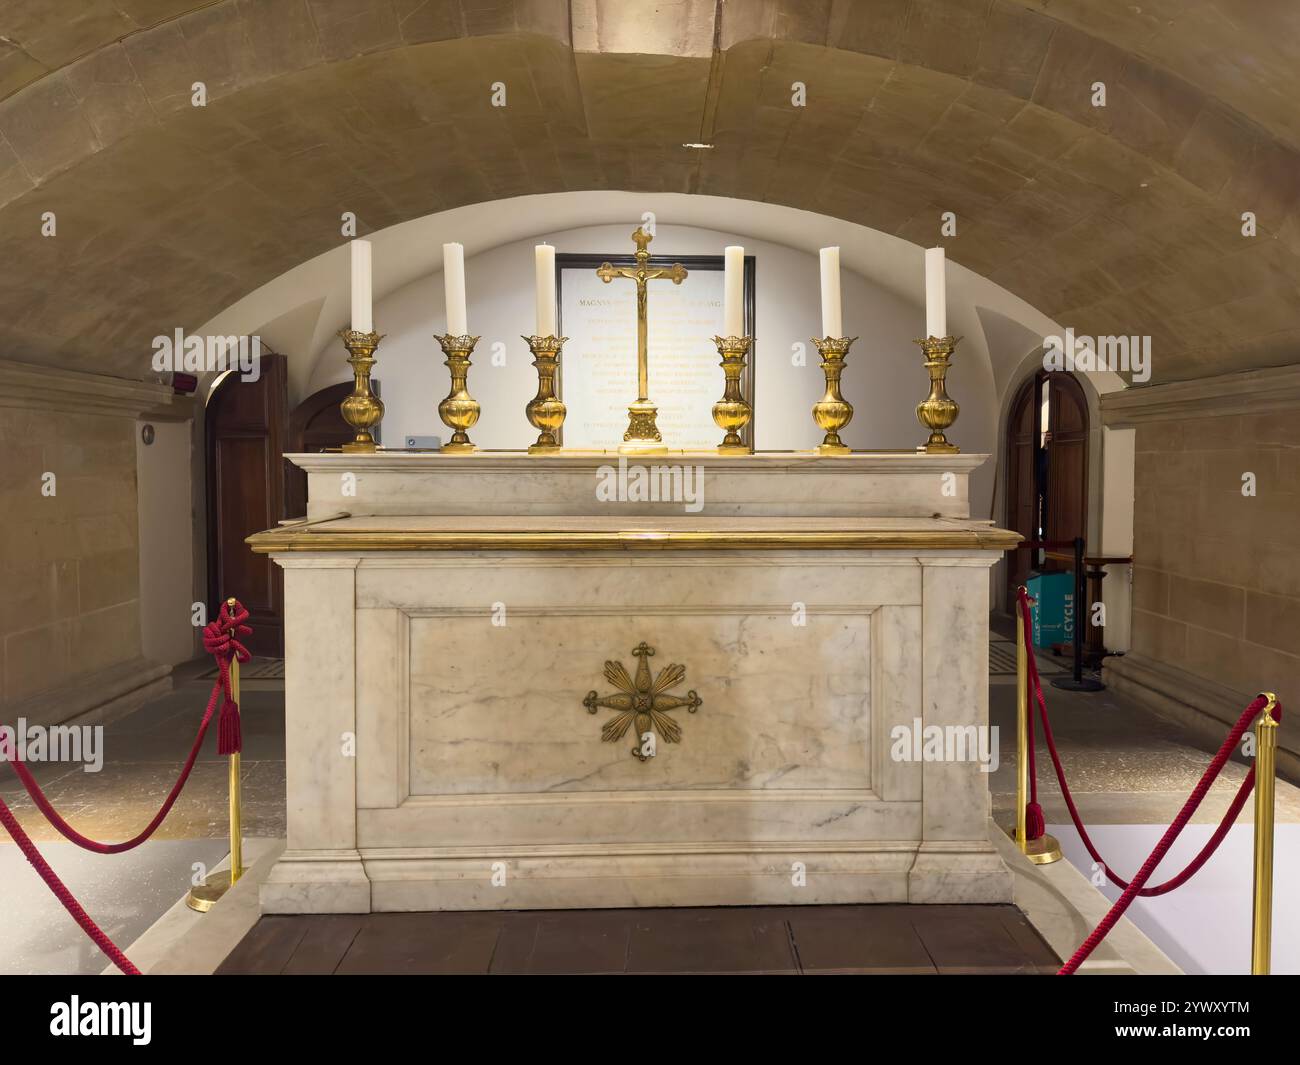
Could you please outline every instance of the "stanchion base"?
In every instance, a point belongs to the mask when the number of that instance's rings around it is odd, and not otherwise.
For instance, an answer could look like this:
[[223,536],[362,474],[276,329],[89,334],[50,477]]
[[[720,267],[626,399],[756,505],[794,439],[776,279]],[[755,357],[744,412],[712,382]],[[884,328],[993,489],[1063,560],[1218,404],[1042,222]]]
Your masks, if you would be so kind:
[[[1046,833],[1037,839],[1028,841],[1026,849],[1022,852],[1031,863],[1038,865],[1051,864],[1063,858],[1058,839],[1051,835]],[[1007,834],[1014,842],[1017,838],[1015,825],[1006,829]]]
[[187,906],[197,912],[204,913],[208,912],[231,887],[230,870],[224,870],[212,874],[206,878],[202,884],[191,888],[187,898]]
[[1063,690],[1081,692],[1098,692],[1106,689],[1105,683],[1091,678],[1082,678],[1076,681],[1072,676],[1053,678],[1051,683],[1053,687]]

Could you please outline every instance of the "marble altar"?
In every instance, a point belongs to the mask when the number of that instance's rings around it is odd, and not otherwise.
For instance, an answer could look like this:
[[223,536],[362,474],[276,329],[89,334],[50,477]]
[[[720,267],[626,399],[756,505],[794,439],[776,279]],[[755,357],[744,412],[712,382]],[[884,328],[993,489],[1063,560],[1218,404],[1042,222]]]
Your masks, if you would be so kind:
[[[675,453],[630,461],[622,475],[630,486],[639,467],[656,467],[665,495],[699,477],[700,499],[652,500],[603,490],[620,457],[603,453],[289,455],[309,476],[308,516],[248,539],[285,569],[288,846],[260,891],[264,913],[311,913],[407,910],[877,902],[1009,902],[1010,876],[987,836],[988,776],[974,760],[903,759],[891,737],[930,726],[972,731],[987,725],[989,568],[1018,537],[969,516],[968,478],[988,456],[867,453],[838,457]],[[651,718],[636,672],[643,662],[674,705]],[[652,757],[637,739],[649,722]],[[604,738],[622,713],[626,733]]]

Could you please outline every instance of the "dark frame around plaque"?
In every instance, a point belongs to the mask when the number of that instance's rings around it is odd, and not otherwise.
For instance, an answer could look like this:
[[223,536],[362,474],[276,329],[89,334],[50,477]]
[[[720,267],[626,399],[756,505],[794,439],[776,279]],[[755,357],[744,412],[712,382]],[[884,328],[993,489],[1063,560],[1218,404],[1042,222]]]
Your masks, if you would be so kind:
[[[617,267],[636,267],[635,255],[628,254],[605,255],[582,253],[557,253],[555,257],[556,267],[556,311],[557,335],[563,336],[563,272],[569,269],[589,269],[593,272],[606,261]],[[668,268],[679,262],[689,273],[695,271],[723,271],[725,267],[723,255],[697,255],[675,256],[652,255],[649,260],[650,267]],[[744,334],[754,337],[755,328],[756,256],[744,255],[742,313]],[[755,369],[757,339],[748,353],[742,381],[743,395],[753,410],[755,402]],[[744,445],[753,450],[754,418],[740,434]],[[556,397],[563,399],[563,358],[555,382]],[[716,351],[710,336],[701,341]],[[563,427],[556,436],[559,443],[563,448]]]

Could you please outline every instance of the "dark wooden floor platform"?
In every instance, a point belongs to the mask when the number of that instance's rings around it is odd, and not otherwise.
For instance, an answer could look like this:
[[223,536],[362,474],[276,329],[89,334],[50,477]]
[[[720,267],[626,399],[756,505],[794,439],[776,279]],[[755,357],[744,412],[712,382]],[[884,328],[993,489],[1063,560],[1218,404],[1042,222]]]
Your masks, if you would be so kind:
[[951,906],[831,906],[408,913],[262,917],[217,971],[224,974],[499,974],[729,973],[1028,974],[1056,972],[1059,960],[1016,907],[989,905]]

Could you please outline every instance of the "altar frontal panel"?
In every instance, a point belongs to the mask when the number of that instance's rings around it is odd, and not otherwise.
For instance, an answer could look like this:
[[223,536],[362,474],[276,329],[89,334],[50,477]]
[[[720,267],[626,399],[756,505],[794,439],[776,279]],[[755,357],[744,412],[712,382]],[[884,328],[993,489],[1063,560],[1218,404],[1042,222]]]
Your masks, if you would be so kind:
[[788,608],[760,613],[735,608],[691,613],[664,611],[589,613],[514,611],[499,628],[484,617],[416,615],[409,619],[410,791],[412,795],[514,793],[672,788],[865,788],[870,786],[870,615],[837,612],[800,618]]
[[[672,838],[740,842],[767,838],[899,839],[916,831],[919,769],[887,759],[889,729],[912,718],[919,698],[920,566],[858,552],[814,564],[787,554],[660,558],[572,557],[544,559],[486,555],[368,560],[357,570],[358,828],[369,846],[530,845],[597,839],[633,842]],[[674,703],[653,726],[656,753],[643,761],[632,750],[642,743],[636,718],[614,739],[604,731],[624,711],[616,696],[636,691],[641,660],[650,684]],[[505,609],[493,625],[493,604]]]

